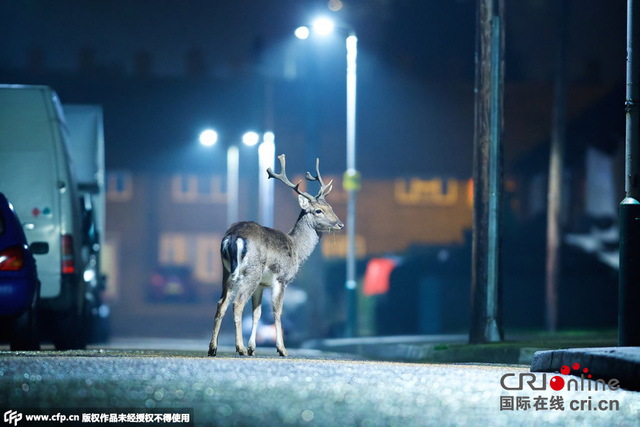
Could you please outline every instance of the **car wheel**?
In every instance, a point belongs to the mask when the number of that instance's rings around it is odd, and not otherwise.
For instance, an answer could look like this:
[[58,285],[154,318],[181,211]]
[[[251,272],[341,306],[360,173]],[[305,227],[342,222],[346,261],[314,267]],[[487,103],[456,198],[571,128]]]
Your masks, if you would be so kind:
[[88,344],[97,342],[97,333],[98,323],[99,297],[92,292],[87,292],[85,295],[85,301],[84,318],[86,340]]
[[32,302],[28,310],[19,317],[13,321],[10,344],[10,349],[13,351],[25,351],[40,350],[39,332],[38,323],[38,313],[39,285],[35,290]]
[[86,334],[86,325],[87,319],[81,313],[75,312],[60,313],[53,318],[53,331],[52,340],[54,345],[57,350],[69,350],[84,349],[87,343]]

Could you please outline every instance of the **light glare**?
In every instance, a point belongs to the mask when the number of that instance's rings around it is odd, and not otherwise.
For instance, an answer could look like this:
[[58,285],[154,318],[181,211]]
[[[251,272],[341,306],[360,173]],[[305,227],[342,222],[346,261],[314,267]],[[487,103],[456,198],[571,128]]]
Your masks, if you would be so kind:
[[341,0],[330,0],[328,3],[328,8],[334,12],[336,12],[343,8],[343,4]]
[[260,169],[265,169],[268,167],[273,167],[275,158],[275,145],[273,140],[269,141],[266,141],[259,145],[258,151],[259,155],[260,162],[264,163],[266,166]]
[[304,40],[308,38],[310,33],[309,28],[305,26],[301,26],[296,29],[294,33],[296,37],[302,40]]
[[255,132],[248,132],[243,135],[242,140],[245,145],[249,146],[253,146],[257,144],[259,140],[259,135]]
[[83,276],[84,281],[88,283],[88,282],[92,282],[95,278],[96,276],[95,271],[91,269],[88,269],[84,271]]
[[313,26],[314,30],[321,36],[325,36],[331,33],[334,28],[334,24],[332,20],[323,17],[318,19],[314,21]]
[[275,138],[274,133],[272,132],[268,131],[266,132],[265,132],[263,136],[263,140],[264,142],[273,143]]
[[346,42],[347,50],[350,51],[354,51],[357,47],[357,38],[355,35],[351,35],[347,37]]
[[208,147],[212,146],[217,142],[218,136],[217,132],[211,129],[207,129],[200,134],[199,140],[202,145]]

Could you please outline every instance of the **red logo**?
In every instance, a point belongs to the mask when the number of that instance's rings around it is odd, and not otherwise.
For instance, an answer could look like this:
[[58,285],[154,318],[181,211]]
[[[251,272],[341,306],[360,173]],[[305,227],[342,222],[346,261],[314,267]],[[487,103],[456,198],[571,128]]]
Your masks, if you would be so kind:
[[[548,386],[555,391],[559,391],[566,388],[567,391],[577,390],[584,391],[592,391],[592,381],[588,380],[593,376],[589,373],[589,369],[585,367],[581,369],[579,363],[573,363],[571,369],[568,365],[563,365],[560,370],[562,375],[575,375],[580,377],[580,379],[569,379],[565,380],[562,376],[557,375],[552,377],[549,381]],[[518,374],[512,373],[507,373],[501,377],[500,381],[504,390],[523,390],[525,384],[529,385],[529,388],[533,390],[547,390],[547,376],[543,372],[541,383],[538,382],[539,378],[533,373],[522,373]],[[602,379],[595,380],[594,391],[598,391],[601,384],[603,392],[608,387],[610,391],[620,389],[619,380],[613,378],[606,382]],[[511,376],[518,380],[516,384],[507,384],[507,381]],[[509,380],[510,383],[515,381]]]
[[[550,386],[553,390],[557,391],[561,390],[564,386],[565,382],[563,378],[559,376],[553,376],[550,381]],[[560,370],[561,374],[565,375],[569,375],[571,373],[571,369],[567,365],[563,365]],[[575,371],[579,371],[580,367],[579,363],[573,363],[571,368]],[[583,373],[586,374],[588,373],[588,368],[584,367],[582,370]],[[590,378],[593,376],[589,373],[586,378]]]

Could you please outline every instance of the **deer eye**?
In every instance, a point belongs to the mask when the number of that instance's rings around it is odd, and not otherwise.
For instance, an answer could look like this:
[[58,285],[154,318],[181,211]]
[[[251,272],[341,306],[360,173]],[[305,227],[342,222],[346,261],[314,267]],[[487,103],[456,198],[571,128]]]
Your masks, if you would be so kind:
[[323,212],[321,209],[317,209],[316,211],[315,209],[315,214],[319,215],[324,213]]

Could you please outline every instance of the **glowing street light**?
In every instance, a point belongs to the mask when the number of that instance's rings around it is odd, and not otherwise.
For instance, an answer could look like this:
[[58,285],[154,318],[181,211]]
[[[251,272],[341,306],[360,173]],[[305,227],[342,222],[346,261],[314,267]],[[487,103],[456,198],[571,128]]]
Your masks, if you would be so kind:
[[246,145],[248,146],[252,146],[256,145],[259,141],[260,138],[258,134],[255,132],[250,131],[245,133],[242,138],[242,142]]
[[[347,168],[343,180],[343,186],[348,195],[346,226],[347,240],[347,266],[345,287],[347,300],[347,315],[346,336],[355,336],[357,332],[357,306],[356,255],[355,239],[356,221],[356,193],[360,186],[360,174],[356,168],[356,86],[357,75],[356,71],[357,51],[357,38],[354,31],[347,29],[346,48],[347,69],[346,78],[347,93],[346,106],[346,164]],[[327,18],[319,18],[311,24],[314,32],[321,36],[325,36],[331,33],[335,27],[333,22]],[[308,27],[306,33],[300,27],[296,31],[296,36],[303,39],[309,36]],[[306,37],[299,37],[298,32],[302,35],[306,35]]]
[[206,129],[200,134],[199,139],[200,143],[204,146],[209,147],[213,146],[217,141],[218,139],[218,135],[216,131],[212,129]]
[[[227,221],[229,225],[238,221],[239,203],[239,149],[237,144],[232,144],[227,147]],[[212,147],[218,142],[218,135],[216,131],[212,129],[206,129],[199,135],[199,142],[206,147]],[[246,132],[242,137],[242,142],[248,146],[254,146],[259,142],[260,136],[254,132]],[[269,139],[273,145],[273,133],[270,137],[265,133],[265,141]],[[267,153],[265,159],[269,158]]]
[[[231,145],[227,151],[227,195],[228,199],[227,208],[228,209],[227,216],[229,225],[238,221],[239,201],[239,148],[235,145]],[[259,135],[255,132],[250,131],[245,133],[242,137],[242,142],[248,146],[255,146],[259,141]]]
[[259,164],[259,208],[261,224],[267,227],[274,227],[274,180],[268,178],[268,175],[264,172],[269,168],[275,168],[275,138],[274,133],[269,131],[264,133],[263,138],[263,142],[258,146]]
[[326,17],[322,17],[317,19],[312,23],[312,27],[317,34],[321,36],[325,36],[333,32],[335,26],[333,21]]
[[357,336],[357,301],[356,262],[356,247],[355,243],[356,233],[356,193],[360,185],[360,175],[356,168],[356,78],[357,38],[354,33],[350,33],[346,40],[347,60],[347,68],[346,131],[346,163],[347,169],[344,176],[343,185],[348,194],[347,211],[347,262],[346,281],[345,285],[348,304],[347,313],[348,317],[347,326],[347,336]]
[[238,221],[239,201],[239,151],[237,145],[230,145],[227,150],[227,218],[228,226]]
[[[326,36],[330,34],[334,31],[335,26],[334,22],[330,18],[322,17],[317,19],[312,23],[311,28],[314,32],[320,36]],[[294,35],[299,39],[306,40],[310,35],[310,28],[307,26],[301,26],[294,31]]]
[[294,33],[297,38],[302,40],[306,40],[309,36],[310,32],[309,28],[305,26],[301,26],[296,29]]

